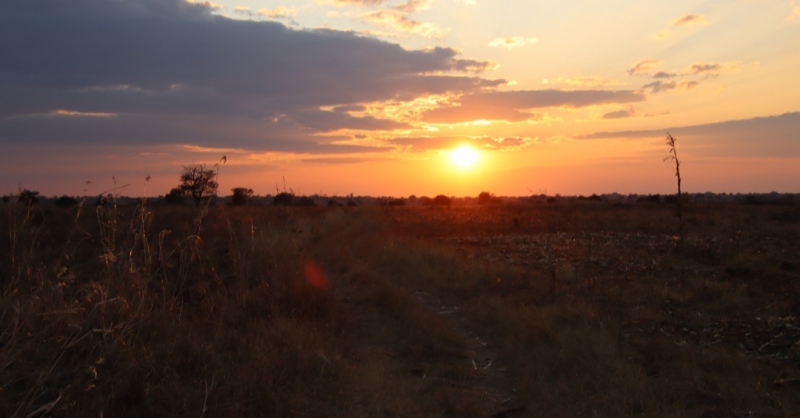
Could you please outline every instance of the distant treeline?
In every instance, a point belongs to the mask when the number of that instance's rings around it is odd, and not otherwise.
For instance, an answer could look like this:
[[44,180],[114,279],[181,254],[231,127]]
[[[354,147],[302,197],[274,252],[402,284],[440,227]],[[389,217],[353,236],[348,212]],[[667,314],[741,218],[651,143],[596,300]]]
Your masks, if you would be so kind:
[[[575,202],[604,202],[618,204],[677,204],[678,198],[676,194],[630,194],[626,195],[617,193],[570,196],[540,194],[528,196],[496,196],[487,192],[483,192],[476,196],[459,197],[442,195],[433,197],[412,195],[407,197],[338,195],[331,196],[319,194],[307,195],[296,195],[286,192],[276,194],[257,195],[247,188],[247,194],[237,193],[226,196],[211,196],[211,201],[218,204],[260,206],[280,206],[323,207],[385,206],[389,207],[408,206],[451,206],[488,205],[505,203],[552,204]],[[135,205],[140,203],[144,198],[115,195],[93,196],[64,196],[43,197],[36,191],[24,189],[16,193],[10,193],[3,196],[2,201],[6,203],[12,202],[70,207],[81,203],[93,205],[105,205],[111,203],[119,205]],[[713,203],[729,203],[749,205],[792,205],[800,203],[800,193],[715,193],[684,193],[684,202],[690,204]],[[191,199],[179,199],[168,195],[147,198],[148,204],[162,205],[192,205]]]

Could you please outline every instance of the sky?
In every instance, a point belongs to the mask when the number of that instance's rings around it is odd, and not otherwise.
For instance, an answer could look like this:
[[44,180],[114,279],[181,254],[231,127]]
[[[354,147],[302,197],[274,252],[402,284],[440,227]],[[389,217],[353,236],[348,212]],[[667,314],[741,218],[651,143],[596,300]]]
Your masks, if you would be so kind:
[[[287,190],[300,194],[393,196],[426,195],[476,196],[483,191],[506,196],[538,194],[675,193],[675,166],[665,140],[668,133],[676,139],[684,192],[800,192],[800,0],[675,0],[667,3],[626,0],[251,0],[0,0],[0,193],[29,189],[45,195],[95,195],[112,191],[129,196],[161,196],[178,185],[182,167],[200,164],[217,171],[221,196],[236,187],[248,187],[261,196]],[[454,164],[450,151],[466,144],[479,153],[475,165]]]

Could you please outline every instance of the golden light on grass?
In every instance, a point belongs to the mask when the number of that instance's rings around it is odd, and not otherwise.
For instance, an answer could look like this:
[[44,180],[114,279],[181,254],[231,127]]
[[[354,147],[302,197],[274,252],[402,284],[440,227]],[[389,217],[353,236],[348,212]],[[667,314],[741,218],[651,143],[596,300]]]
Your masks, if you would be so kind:
[[458,167],[464,169],[472,168],[477,162],[479,158],[479,153],[472,147],[468,145],[462,145],[451,151],[450,156],[452,163]]

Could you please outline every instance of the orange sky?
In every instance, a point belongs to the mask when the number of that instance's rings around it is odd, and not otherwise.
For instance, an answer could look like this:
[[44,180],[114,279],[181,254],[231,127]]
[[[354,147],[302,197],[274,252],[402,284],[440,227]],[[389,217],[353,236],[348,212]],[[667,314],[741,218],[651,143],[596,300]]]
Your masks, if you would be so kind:
[[[263,195],[286,186],[301,194],[398,196],[447,194],[461,196],[487,191],[500,195],[621,193],[670,193],[676,186],[664,139],[668,131],[677,138],[686,192],[796,192],[800,170],[800,104],[800,6],[793,1],[741,0],[714,3],[684,0],[657,5],[634,2],[479,0],[315,0],[292,1],[74,0],[45,0],[36,4],[0,4],[0,72],[0,136],[3,194],[27,187],[48,196],[96,194],[121,186],[122,195],[161,195],[177,185],[182,165],[226,163],[219,167],[221,195],[236,187],[248,187]],[[467,143],[480,153],[474,167],[458,167],[448,157],[451,150]]]

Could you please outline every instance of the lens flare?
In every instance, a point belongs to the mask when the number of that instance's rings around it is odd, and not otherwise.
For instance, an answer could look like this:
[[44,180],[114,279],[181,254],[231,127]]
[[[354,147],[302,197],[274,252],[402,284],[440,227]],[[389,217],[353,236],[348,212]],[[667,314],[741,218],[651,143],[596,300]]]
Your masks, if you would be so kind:
[[309,284],[321,290],[326,290],[328,287],[328,281],[320,267],[311,261],[307,261],[304,266],[303,269],[305,277]]

